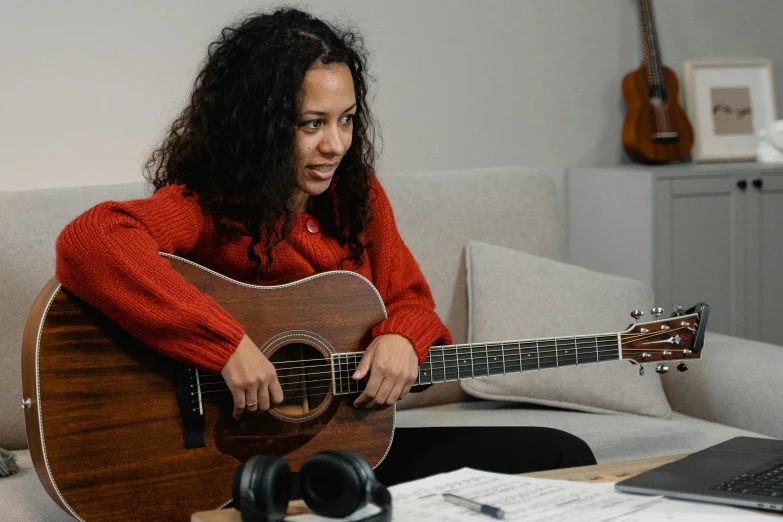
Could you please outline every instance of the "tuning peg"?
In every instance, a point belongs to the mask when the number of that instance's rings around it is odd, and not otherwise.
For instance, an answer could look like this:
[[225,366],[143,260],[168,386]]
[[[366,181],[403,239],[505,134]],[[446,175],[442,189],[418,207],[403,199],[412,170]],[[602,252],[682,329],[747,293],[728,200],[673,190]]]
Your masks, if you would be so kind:
[[658,307],[656,307],[651,310],[651,314],[656,317],[657,320],[664,312],[664,308]]
[[660,374],[664,374],[668,372],[669,370],[668,366],[662,365],[664,364],[659,364],[656,368],[656,373]]
[[675,310],[671,315],[671,317],[674,317],[684,315],[683,307],[681,305],[677,304],[676,306],[675,304]]
[[644,314],[644,312],[640,310],[635,310],[630,313],[630,314],[634,319],[638,321],[638,319],[642,317]]
[[689,367],[688,366],[685,362],[681,362],[677,367],[678,371],[683,372],[687,371]]
[[639,375],[642,376],[646,373],[645,372],[643,365],[640,364],[639,367]]

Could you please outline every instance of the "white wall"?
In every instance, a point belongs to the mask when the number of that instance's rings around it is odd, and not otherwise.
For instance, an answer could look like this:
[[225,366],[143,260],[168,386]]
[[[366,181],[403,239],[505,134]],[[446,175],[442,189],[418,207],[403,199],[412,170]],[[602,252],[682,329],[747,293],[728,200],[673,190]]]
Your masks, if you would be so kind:
[[[375,54],[371,66],[377,80],[376,112],[384,133],[381,169],[391,171],[507,165],[549,166],[613,164],[623,161],[619,136],[625,109],[619,87],[623,75],[638,66],[641,50],[634,0],[321,0],[308,3],[317,15],[355,20]],[[142,163],[171,120],[182,107],[207,45],[221,28],[242,11],[273,4],[238,0],[34,1],[0,0],[0,190],[130,181],[140,179]],[[771,57],[776,65],[779,107],[783,82],[783,48],[779,35],[783,20],[783,0],[655,0],[664,60],[681,75],[682,61],[691,58],[736,57]]]

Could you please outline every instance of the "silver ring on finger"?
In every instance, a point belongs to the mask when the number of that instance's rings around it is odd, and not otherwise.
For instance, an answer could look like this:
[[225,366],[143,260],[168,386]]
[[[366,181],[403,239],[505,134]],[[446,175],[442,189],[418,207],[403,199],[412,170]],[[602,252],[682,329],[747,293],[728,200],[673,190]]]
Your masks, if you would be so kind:
[[258,402],[254,402],[256,403],[250,403],[246,404],[246,407],[250,407],[257,406],[258,404]]

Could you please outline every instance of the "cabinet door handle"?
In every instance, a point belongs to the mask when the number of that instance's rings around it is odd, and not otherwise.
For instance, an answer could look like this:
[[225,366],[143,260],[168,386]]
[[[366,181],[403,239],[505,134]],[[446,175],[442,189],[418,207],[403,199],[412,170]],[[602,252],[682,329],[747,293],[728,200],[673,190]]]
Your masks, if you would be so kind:
[[740,180],[737,182],[737,186],[740,190],[745,191],[747,188],[747,180],[742,179],[744,180]]
[[758,179],[754,179],[752,182],[753,187],[760,190],[763,188],[763,179],[761,178],[756,178]]

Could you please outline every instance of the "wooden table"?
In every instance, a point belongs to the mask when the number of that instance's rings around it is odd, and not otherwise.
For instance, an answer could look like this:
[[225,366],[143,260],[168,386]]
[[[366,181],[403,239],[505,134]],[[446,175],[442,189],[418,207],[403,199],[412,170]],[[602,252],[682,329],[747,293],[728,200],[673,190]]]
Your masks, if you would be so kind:
[[[569,468],[524,474],[520,476],[598,483],[603,482],[616,482],[671,462],[684,458],[688,454],[680,454],[671,456],[581,467]],[[191,522],[242,522],[239,512],[234,509],[221,510],[207,511],[195,513],[191,518]],[[290,502],[287,515],[293,515],[311,513],[301,500]]]

